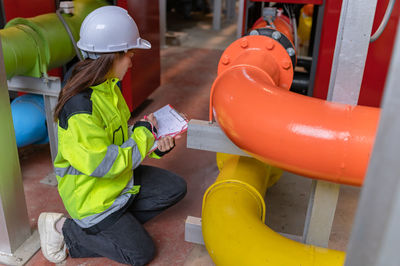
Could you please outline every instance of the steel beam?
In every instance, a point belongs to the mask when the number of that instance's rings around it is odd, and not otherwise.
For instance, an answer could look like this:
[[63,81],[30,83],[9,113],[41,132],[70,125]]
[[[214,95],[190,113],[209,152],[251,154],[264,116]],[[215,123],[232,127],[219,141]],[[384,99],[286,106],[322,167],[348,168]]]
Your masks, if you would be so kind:
[[347,103],[345,104],[357,105],[368,50],[376,6],[377,0],[354,1],[348,0],[343,0],[333,61],[327,99],[334,102]]
[[166,0],[159,0],[159,15],[160,33],[160,47],[163,48],[165,47],[166,42],[165,42],[167,27],[167,14],[166,16],[167,11],[167,7]]
[[53,119],[53,112],[55,107],[57,103],[58,96],[60,92],[61,88],[61,83],[60,78],[56,77],[38,78],[23,76],[15,76],[8,81],[8,90],[12,91],[23,92],[42,95],[44,98],[47,128],[49,137],[51,156],[53,162],[57,153],[57,125]]
[[[374,16],[377,0],[357,1],[343,0],[336,42],[327,100],[346,104],[357,105],[359,94],[366,59],[367,55]],[[332,184],[322,181],[313,181],[312,190],[310,196],[309,207],[307,214],[303,237],[306,243],[321,246],[327,247],[330,235],[339,194],[340,186],[336,184]]]
[[222,4],[222,0],[214,0],[213,3],[213,29],[219,31],[221,28],[221,18]]
[[192,119],[194,120],[190,120],[188,127],[187,140],[187,147],[189,148],[217,152],[232,154],[243,156],[249,156],[229,140],[229,139],[223,132],[219,126],[215,123],[210,123],[207,121],[198,120]]
[[399,265],[400,229],[400,166],[399,162],[400,152],[400,144],[399,140],[400,132],[400,118],[399,114],[400,104],[400,75],[400,27],[397,27],[397,36],[388,76],[384,92],[382,110],[376,139],[370,161],[365,181],[363,186],[352,232],[349,243],[346,262],[346,266],[366,265],[373,266],[395,266]]
[[[8,90],[11,91],[31,93],[35,94],[39,94],[43,96],[44,100],[46,119],[47,128],[49,139],[51,158],[53,162],[57,154],[58,147],[57,128],[57,123],[54,122],[53,117],[53,113],[56,106],[58,100],[58,96],[61,89],[61,82],[58,77],[54,77],[38,78],[23,76],[15,76],[6,82],[8,82]],[[58,182],[53,171],[45,177],[40,181],[41,183],[53,186],[56,186]]]
[[11,91],[16,91],[29,93],[38,94],[49,96],[58,97],[59,93],[61,89],[61,83],[60,78],[56,77],[38,78],[23,76],[15,76],[7,81],[8,85],[8,89]]
[[57,123],[55,123],[53,118],[54,110],[57,104],[58,98],[53,96],[43,95],[44,99],[45,111],[46,117],[46,121],[48,132],[50,147],[51,156],[53,163],[57,154],[58,146],[58,141],[57,134],[58,130],[57,127]]
[[[31,232],[27,210],[21,174],[12,118],[10,102],[6,80],[6,76],[3,55],[0,40],[0,122],[1,126],[0,135],[0,145],[1,149],[0,158],[0,246],[0,263],[8,263],[9,260],[13,261],[12,264],[17,263],[23,260],[14,257],[15,251],[31,236]],[[37,250],[31,250],[30,255],[33,255]]]
[[310,75],[310,80],[307,92],[308,97],[309,96],[313,96],[315,79],[316,75],[317,68],[318,62],[318,56],[320,48],[320,42],[322,30],[323,21],[325,8],[325,3],[319,6],[314,6],[314,8],[316,8],[318,13],[317,16],[316,26],[315,33],[313,53],[312,58],[315,58],[312,61]]
[[[244,14],[246,5],[246,0],[239,0],[237,22],[237,27],[236,38],[241,38],[244,26],[243,21],[245,13]],[[246,12],[247,14],[247,11]]]

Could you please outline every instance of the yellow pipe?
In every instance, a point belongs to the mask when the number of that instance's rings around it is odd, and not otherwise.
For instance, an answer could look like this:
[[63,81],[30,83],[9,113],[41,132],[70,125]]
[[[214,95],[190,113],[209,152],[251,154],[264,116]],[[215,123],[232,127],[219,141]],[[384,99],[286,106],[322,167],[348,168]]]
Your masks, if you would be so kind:
[[202,220],[202,230],[206,248],[216,265],[252,265],[256,266],[263,265],[284,266],[299,265],[306,266],[310,265],[317,266],[343,265],[345,257],[344,252],[304,244],[286,238],[273,231],[265,225],[265,208],[264,197],[268,184],[271,171],[269,166],[253,158],[243,157],[232,155],[217,155],[217,162],[220,169],[220,173],[216,181],[206,192],[203,199]]

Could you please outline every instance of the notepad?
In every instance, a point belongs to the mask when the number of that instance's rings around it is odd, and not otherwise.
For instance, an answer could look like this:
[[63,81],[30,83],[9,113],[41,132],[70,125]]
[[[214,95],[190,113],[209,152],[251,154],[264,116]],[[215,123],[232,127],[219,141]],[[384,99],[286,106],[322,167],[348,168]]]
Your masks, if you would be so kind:
[[157,133],[157,138],[153,146],[150,151],[156,150],[158,139],[166,136],[170,136],[174,137],[187,131],[188,125],[188,121],[177,112],[172,106],[168,104],[153,113],[156,119],[158,124]]

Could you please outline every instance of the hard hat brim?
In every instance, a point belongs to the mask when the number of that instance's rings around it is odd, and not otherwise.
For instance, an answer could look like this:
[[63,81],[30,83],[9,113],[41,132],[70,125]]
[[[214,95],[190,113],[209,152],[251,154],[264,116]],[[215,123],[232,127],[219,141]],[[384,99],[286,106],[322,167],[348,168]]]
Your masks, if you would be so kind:
[[148,41],[144,39],[140,38],[138,43],[139,43],[138,47],[134,47],[136,48],[143,49],[151,49],[151,43]]

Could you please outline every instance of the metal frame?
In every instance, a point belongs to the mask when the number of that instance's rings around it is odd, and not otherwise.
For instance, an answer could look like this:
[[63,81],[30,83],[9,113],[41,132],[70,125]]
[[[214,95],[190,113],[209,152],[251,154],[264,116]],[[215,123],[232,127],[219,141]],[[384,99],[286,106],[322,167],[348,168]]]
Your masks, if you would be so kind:
[[221,28],[221,16],[222,4],[222,0],[214,0],[213,3],[213,23],[212,23],[214,31],[215,30],[220,30]]
[[368,50],[376,6],[378,0],[357,1],[343,0],[341,13],[338,30],[334,56],[332,66],[331,75],[327,99],[330,101],[344,103],[353,105],[357,105]]
[[60,4],[60,0],[55,0],[55,9],[57,10],[59,8]]
[[160,33],[160,47],[163,48],[165,47],[165,37],[167,29],[167,14],[166,16],[167,11],[167,7],[166,0],[159,0],[159,15]]
[[[0,40],[0,120],[1,126],[0,143],[2,154],[0,161],[0,256],[0,263],[4,263],[10,265],[19,265],[24,263],[40,248],[38,236],[32,238],[24,193],[14,130],[11,113],[11,109],[6,80],[6,75],[2,50]],[[21,255],[21,247],[24,251],[25,255]],[[33,244],[25,244],[28,242]]]
[[329,240],[333,222],[338,199],[340,190],[340,185],[329,182],[317,180],[313,180],[312,182],[310,195],[307,210],[303,233],[303,242],[305,243],[322,247],[328,247]]
[[[352,1],[344,0],[342,7],[338,33],[337,34],[336,47],[330,82],[330,91],[328,100],[338,102],[350,104],[357,104],[358,98],[365,62],[367,55],[369,42],[376,5],[377,0],[361,1]],[[303,241],[306,243],[319,246],[327,247],[329,240],[339,194],[340,189],[340,185],[322,181],[313,181],[303,234]],[[222,132],[215,124],[209,124],[205,121],[193,121],[189,124],[188,139],[188,147],[218,152],[223,152],[244,155],[234,144],[230,142]],[[241,0],[239,7],[244,9],[249,0]],[[355,71],[349,71],[357,66]]]
[[[357,105],[365,63],[367,56],[369,43],[377,0],[359,1],[355,1],[343,0],[334,56],[330,80],[330,85],[327,100],[346,104]],[[304,237],[305,243],[326,247],[328,246],[332,226],[339,194],[340,186],[336,184],[332,184],[322,181],[317,181],[313,180],[306,220],[304,230]]]
[[[314,45],[312,58],[318,58],[319,51],[320,49],[320,45],[319,41],[321,37],[323,21],[324,18],[325,4],[324,2],[323,4],[318,6],[318,10],[316,26],[315,32]],[[309,96],[313,96],[314,89],[314,85],[316,74],[317,69],[318,59],[314,60],[312,60],[312,62],[310,74],[310,79],[309,86],[307,91],[307,95]]]
[[236,0],[226,0],[226,16],[228,21],[232,22],[234,20],[236,11]]
[[[222,0],[213,0],[213,17],[212,28],[215,30],[221,30],[221,22],[222,4]],[[225,7],[227,11],[226,16],[227,20],[232,22],[235,16],[235,12],[236,0],[225,0]],[[240,11],[239,13],[239,18],[240,16]]]
[[399,176],[400,170],[399,158],[400,152],[400,142],[397,140],[400,133],[400,118],[398,114],[400,106],[400,91],[399,87],[400,81],[400,26],[397,29],[397,35],[388,76],[384,92],[382,108],[378,130],[365,181],[362,190],[353,228],[348,247],[346,266],[360,265],[379,266],[395,266],[399,265],[398,247],[400,246],[400,181]]
[[[249,1],[247,0],[239,0],[238,12],[237,27],[236,37],[238,38],[242,37],[243,27],[244,27],[243,23],[244,15],[245,15],[244,13],[246,5],[246,1]],[[246,11],[246,17],[247,15],[247,9]]]
[[188,126],[187,148],[210,151],[215,152],[219,152],[233,154],[243,156],[249,156],[234,144],[230,141],[217,124],[218,123],[212,123],[212,124],[206,121],[191,119]]
[[30,93],[43,95],[44,99],[45,108],[46,114],[46,120],[48,131],[50,146],[51,156],[53,162],[57,153],[57,124],[53,120],[53,111],[57,103],[58,96],[61,89],[61,83],[60,78],[56,77],[38,78],[22,76],[15,76],[8,81],[8,90],[13,91]]
[[[47,129],[49,138],[51,157],[53,163],[57,154],[58,147],[57,128],[57,123],[54,122],[53,117],[54,110],[58,100],[58,96],[61,89],[61,83],[60,78],[56,77],[36,78],[32,77],[20,76],[15,76],[8,81],[8,90],[11,91],[31,93],[35,94],[39,94],[43,96],[44,100],[46,119]],[[57,180],[54,172],[52,171],[40,181],[41,183],[53,186],[57,186]]]

